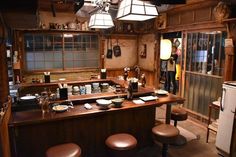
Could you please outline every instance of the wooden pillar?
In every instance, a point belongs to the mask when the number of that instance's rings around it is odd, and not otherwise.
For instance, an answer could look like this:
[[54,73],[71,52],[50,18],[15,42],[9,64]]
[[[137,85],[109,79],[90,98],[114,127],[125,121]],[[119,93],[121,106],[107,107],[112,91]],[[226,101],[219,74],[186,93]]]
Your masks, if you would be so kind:
[[225,62],[224,81],[229,81],[233,80],[234,68],[234,47],[226,47],[225,50]]
[[0,43],[0,68],[1,66],[0,71],[0,105],[1,107],[2,103],[7,102],[9,93],[8,78],[7,66],[6,55],[6,50],[5,43]]
[[224,76],[224,81],[231,81],[235,79],[234,77],[235,77],[234,75],[236,74],[235,72],[236,68],[234,68],[235,62],[235,49],[233,44],[235,44],[236,38],[236,34],[235,36],[236,30],[235,25],[235,21],[228,21],[230,22],[226,23],[227,32],[228,36],[228,39],[232,39],[234,43],[233,43],[230,45],[225,47],[225,59]]
[[101,38],[100,43],[101,48],[100,49],[100,68],[105,68],[105,40],[102,36],[102,40]]

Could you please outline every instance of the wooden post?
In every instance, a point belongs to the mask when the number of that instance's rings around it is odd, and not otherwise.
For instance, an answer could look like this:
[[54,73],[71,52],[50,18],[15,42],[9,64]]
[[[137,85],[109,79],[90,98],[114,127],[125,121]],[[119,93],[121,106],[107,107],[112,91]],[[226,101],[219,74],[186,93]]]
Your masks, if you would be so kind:
[[1,86],[0,91],[0,106],[1,108],[1,104],[2,104],[8,100],[9,91],[8,80],[7,66],[6,55],[6,50],[5,43],[1,43],[0,46],[0,68],[1,66],[0,71],[0,88]]
[[225,47],[225,66],[224,71],[225,69],[224,74],[224,81],[229,81],[233,80],[234,66],[234,47]]

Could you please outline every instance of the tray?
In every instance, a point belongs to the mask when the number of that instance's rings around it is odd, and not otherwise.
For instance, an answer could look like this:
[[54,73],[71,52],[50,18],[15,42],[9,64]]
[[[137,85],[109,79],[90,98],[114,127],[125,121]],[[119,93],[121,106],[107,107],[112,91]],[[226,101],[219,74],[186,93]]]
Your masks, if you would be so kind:
[[142,97],[138,97],[142,100],[145,101],[150,101],[158,99],[158,97],[156,96],[146,96]]

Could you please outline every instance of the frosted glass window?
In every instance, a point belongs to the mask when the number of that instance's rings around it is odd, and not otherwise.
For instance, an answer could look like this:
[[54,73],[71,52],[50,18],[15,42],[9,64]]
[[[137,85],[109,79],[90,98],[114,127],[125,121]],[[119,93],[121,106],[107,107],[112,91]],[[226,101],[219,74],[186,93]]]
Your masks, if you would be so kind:
[[27,62],[27,69],[32,70],[34,70],[35,69],[34,64],[34,62]]
[[66,52],[64,56],[64,59],[67,60],[73,60],[74,56],[73,58],[73,51],[72,53]]
[[44,59],[44,53],[35,53],[35,61],[43,61]]
[[45,53],[45,61],[53,61],[54,59],[54,53]]
[[27,59],[26,57],[27,61],[34,61],[34,53],[27,53],[26,56],[27,54]]
[[95,60],[91,60],[86,62],[86,66],[90,67],[94,67],[98,66],[98,62]]
[[62,62],[54,62],[54,68],[58,69],[59,67],[59,69],[62,68],[63,68],[63,66]]
[[66,60],[65,64],[65,68],[73,68],[73,62],[67,62]]
[[58,61],[61,60],[62,60],[62,53],[55,53],[54,56],[54,60]]
[[44,64],[45,66],[44,62],[35,62],[35,69],[42,70],[40,69],[45,69]]
[[211,75],[215,75],[222,76],[223,74],[225,55],[223,43],[227,36],[226,32],[218,32],[214,31],[216,32],[204,32],[188,33],[187,36],[187,40],[186,67],[187,71],[191,71],[204,74]]
[[53,69],[54,65],[53,67],[53,62],[45,62],[45,68],[48,69]]
[[38,33],[32,32],[34,33],[25,33],[24,40],[25,55],[24,55],[26,63],[25,64],[25,69],[29,71],[34,71],[57,70],[65,70],[70,69],[85,68],[89,67],[98,68],[99,64],[99,40],[98,35],[93,34],[73,33],[69,33],[69,37],[67,33],[60,33],[56,32],[51,34],[49,33]]

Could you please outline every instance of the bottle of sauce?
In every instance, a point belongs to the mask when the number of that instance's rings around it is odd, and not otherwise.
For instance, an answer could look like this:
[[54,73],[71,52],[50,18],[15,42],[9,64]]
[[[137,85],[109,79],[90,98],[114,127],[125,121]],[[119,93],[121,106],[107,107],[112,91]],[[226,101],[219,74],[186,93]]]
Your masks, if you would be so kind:
[[124,80],[127,81],[128,73],[129,72],[125,70],[124,73]]
[[127,93],[127,98],[128,100],[132,100],[133,98],[133,90],[132,83],[130,81],[128,86]]
[[145,87],[146,83],[146,79],[145,74],[142,74],[141,79],[142,88],[143,87]]

